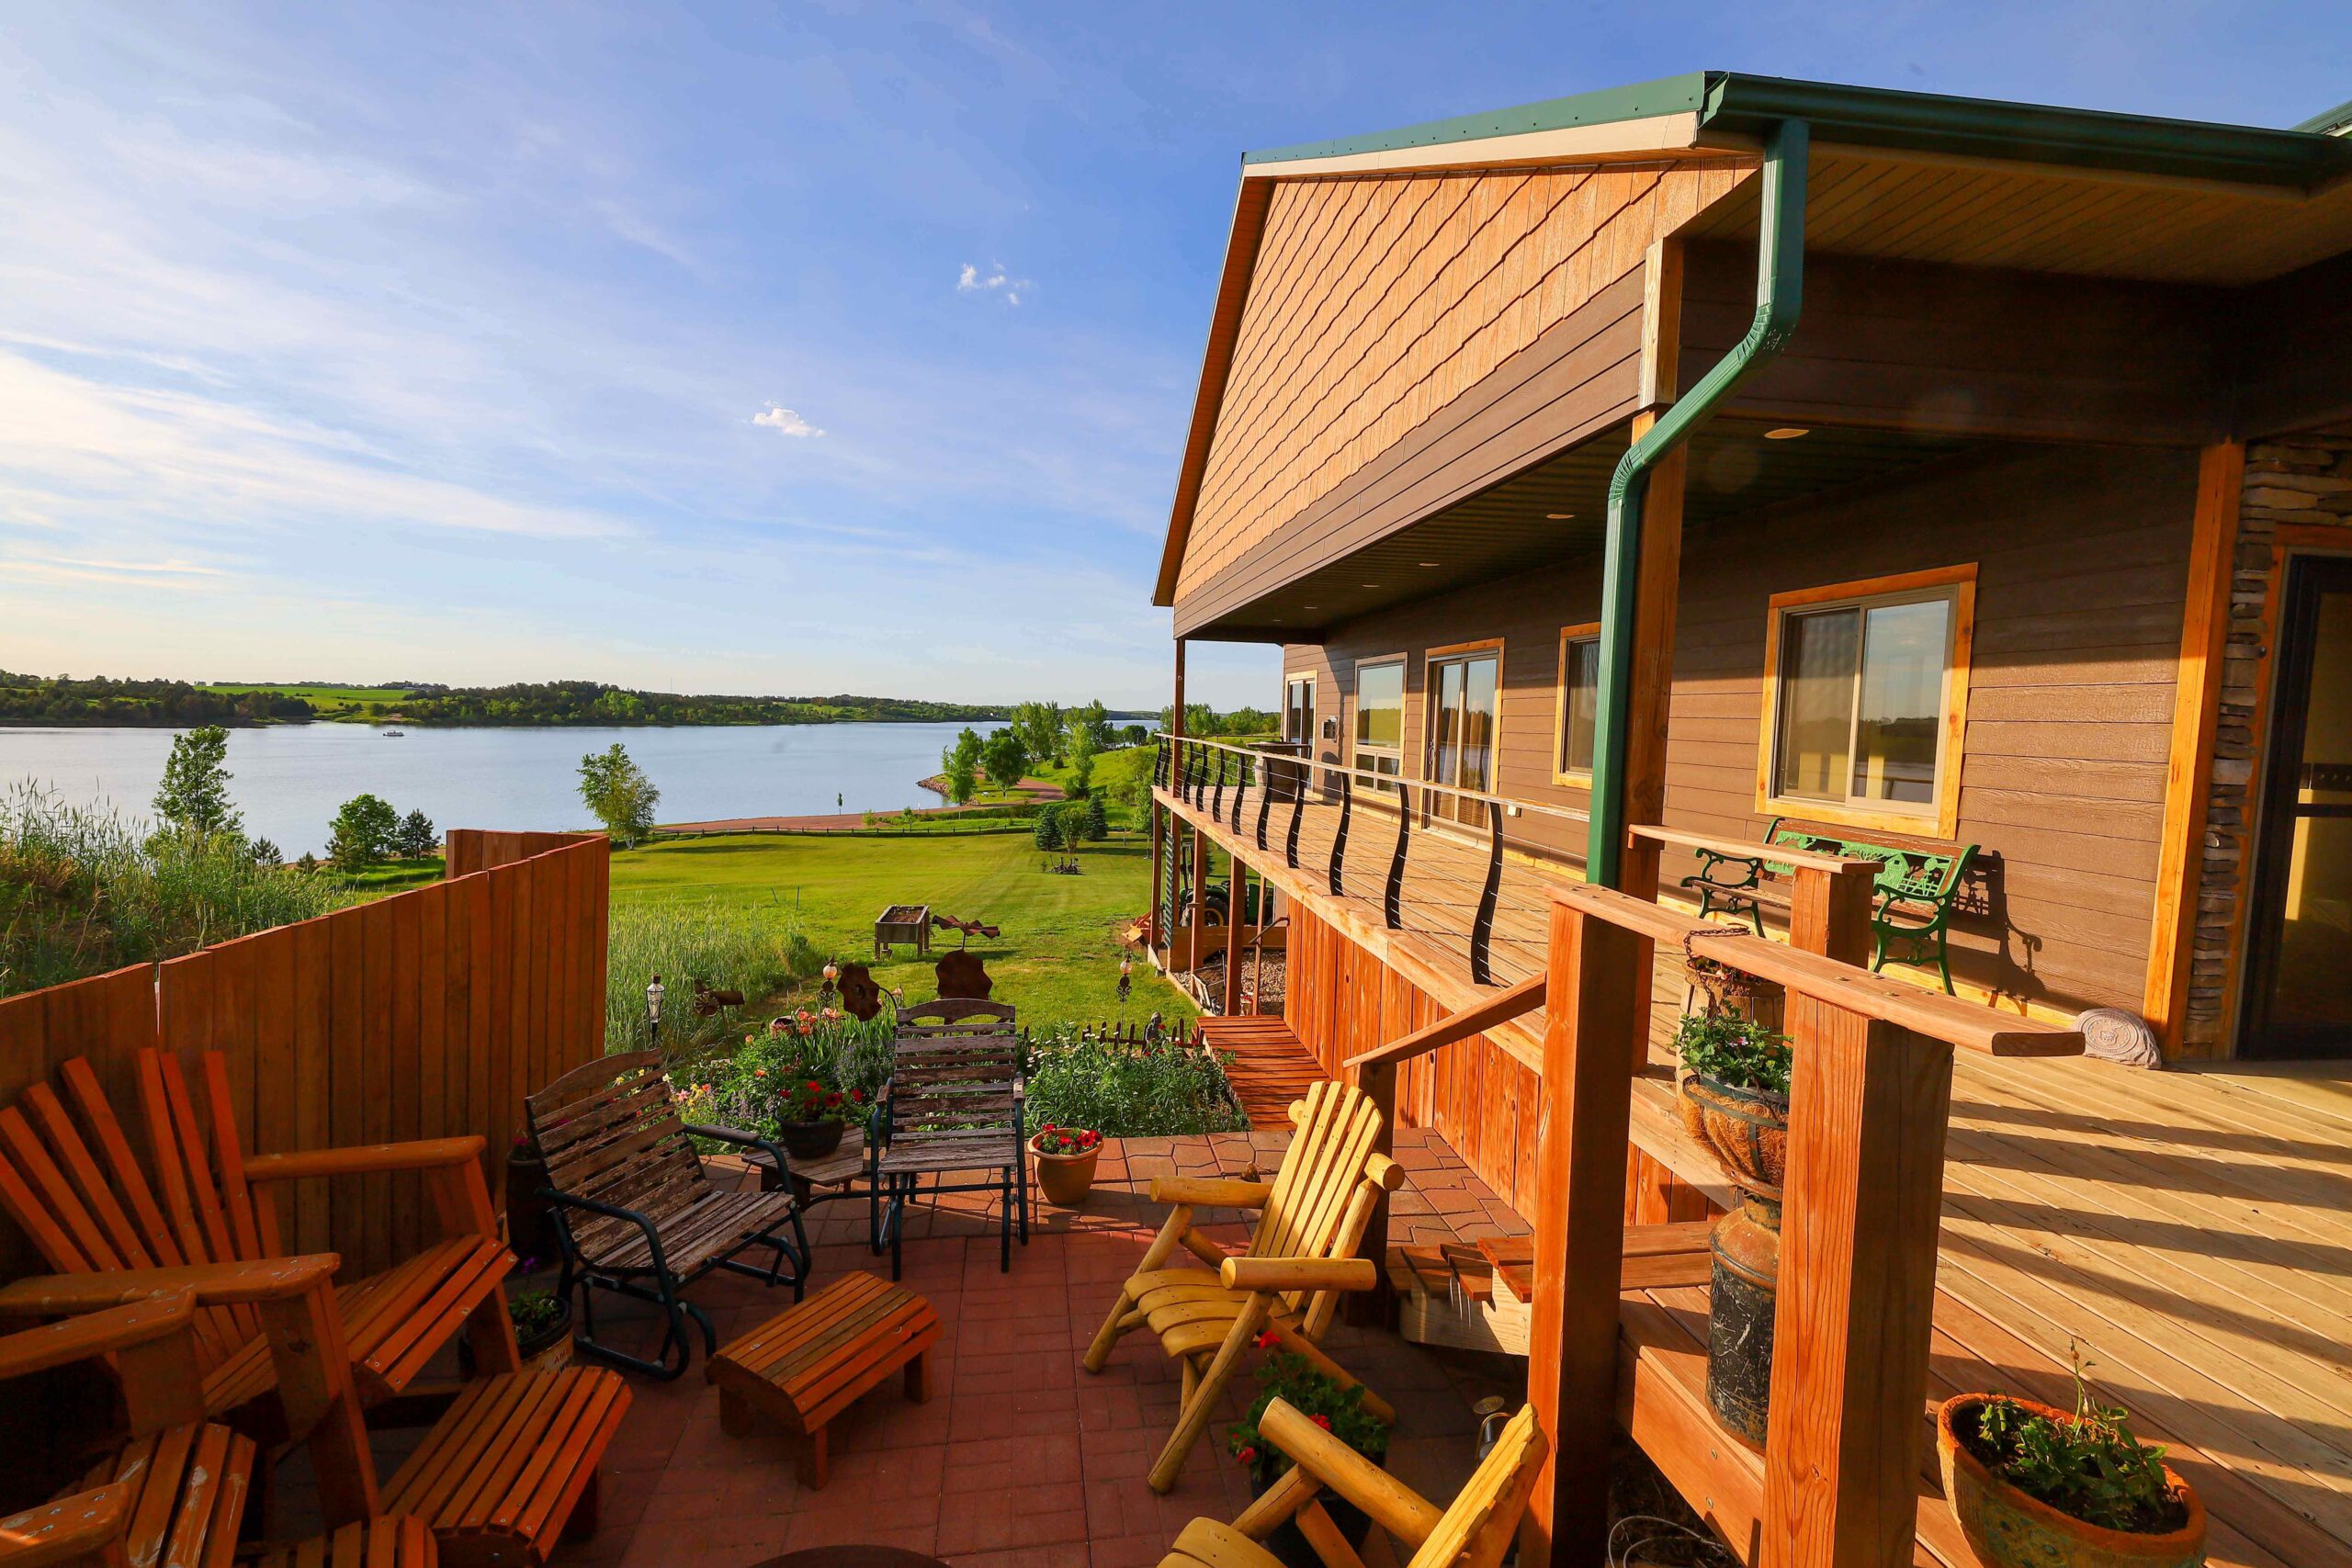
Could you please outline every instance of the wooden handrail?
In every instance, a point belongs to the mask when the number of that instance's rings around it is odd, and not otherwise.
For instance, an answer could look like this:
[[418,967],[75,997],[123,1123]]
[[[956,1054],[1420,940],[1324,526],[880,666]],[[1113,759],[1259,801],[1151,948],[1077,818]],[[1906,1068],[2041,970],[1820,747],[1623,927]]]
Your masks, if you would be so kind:
[[1799,869],[1813,869],[1837,874],[1852,865],[1864,865],[1875,872],[1883,863],[1865,857],[1842,857],[1780,845],[1735,840],[1645,824],[1634,824],[1627,829],[1629,840],[1644,840],[1687,849],[1707,851],[1729,858],[1768,861]]
[[1545,1005],[1548,976],[1539,974],[1403,1037],[1347,1059],[1343,1066],[1351,1070],[1403,1062],[1465,1039]]
[[[1387,775],[1338,761],[1269,753],[1253,748],[1195,737],[1174,737],[1162,734],[1162,740],[1204,751],[1225,752],[1263,762],[1270,761],[1295,765],[1304,772],[1331,775],[1345,774],[1378,788],[1403,783],[1417,791],[1499,806],[1513,813],[1532,813],[1567,821],[1587,822],[1589,815],[1586,810],[1445,784],[1428,780]],[[1173,784],[1159,787],[1174,792]]]
[[1851,1012],[1937,1038],[1961,1048],[2003,1056],[2080,1055],[2084,1047],[2081,1032],[2022,1016],[2008,1014],[1758,937],[1739,929],[1705,921],[1595,884],[1555,888],[1554,899],[1661,943],[1679,947],[1694,933],[1703,938],[1703,955],[1732,968]]

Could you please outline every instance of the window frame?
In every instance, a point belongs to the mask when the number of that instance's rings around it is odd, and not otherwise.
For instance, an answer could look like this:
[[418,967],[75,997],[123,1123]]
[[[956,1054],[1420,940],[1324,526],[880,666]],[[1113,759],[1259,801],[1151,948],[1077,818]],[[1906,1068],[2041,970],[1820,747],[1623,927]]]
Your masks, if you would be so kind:
[[[1555,719],[1551,755],[1552,780],[1555,785],[1589,791],[1591,784],[1591,771],[1568,769],[1561,763],[1566,750],[1569,689],[1568,684],[1568,654],[1570,644],[1589,641],[1598,644],[1601,623],[1595,621],[1565,626],[1560,628],[1555,688]],[[1597,691],[1598,672],[1596,668],[1595,679]]]
[[[1772,594],[1769,600],[1762,675],[1761,709],[1754,807],[1758,814],[1951,840],[1956,833],[1961,775],[1962,771],[1977,571],[1976,563],[1835,583]],[[1940,599],[1951,603],[1933,799],[1923,807],[1909,809],[1885,803],[1858,803],[1849,797],[1844,802],[1778,795],[1775,790],[1780,724],[1779,663],[1789,614]]]
[[[1398,671],[1398,741],[1393,750],[1396,762],[1396,779],[1410,782],[1414,776],[1406,771],[1410,750],[1407,744],[1407,718],[1414,694],[1409,684],[1410,662],[1408,653],[1401,650],[1356,660],[1351,672],[1353,687],[1346,714],[1348,767],[1360,771],[1369,771],[1361,758],[1367,753],[1359,738],[1362,707],[1361,689],[1364,671],[1394,665]],[[1389,755],[1392,748],[1371,747],[1368,755]],[[1375,785],[1374,790],[1384,796],[1392,792]]]
[[[1439,693],[1438,667],[1445,662],[1493,657],[1496,669],[1494,741],[1488,779],[1483,794],[1503,795],[1502,763],[1503,704],[1506,689],[1505,639],[1498,637],[1429,648],[1422,652],[1422,729],[1416,750],[1419,782],[1450,784],[1432,777],[1436,728],[1435,705]],[[1437,814],[1431,807],[1437,796],[1424,791],[1418,809],[1422,825],[1445,830],[1463,831],[1457,822]]]
[[1301,683],[1306,684],[1308,705],[1306,710],[1311,716],[1306,733],[1300,738],[1311,750],[1316,739],[1314,730],[1321,716],[1319,710],[1318,672],[1312,671],[1285,671],[1283,706],[1280,716],[1283,741],[1289,744],[1292,715],[1295,711],[1291,699],[1294,687]]

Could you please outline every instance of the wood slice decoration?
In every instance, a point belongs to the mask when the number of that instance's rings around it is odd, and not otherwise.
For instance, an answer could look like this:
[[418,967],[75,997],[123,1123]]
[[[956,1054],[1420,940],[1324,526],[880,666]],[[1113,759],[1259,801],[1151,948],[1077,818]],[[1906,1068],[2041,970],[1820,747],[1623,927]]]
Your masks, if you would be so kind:
[[880,1010],[882,991],[865,964],[853,963],[842,966],[836,987],[842,1010],[862,1021],[871,1021]]
[[934,966],[940,998],[987,998],[993,985],[978,953],[959,948],[945,954]]

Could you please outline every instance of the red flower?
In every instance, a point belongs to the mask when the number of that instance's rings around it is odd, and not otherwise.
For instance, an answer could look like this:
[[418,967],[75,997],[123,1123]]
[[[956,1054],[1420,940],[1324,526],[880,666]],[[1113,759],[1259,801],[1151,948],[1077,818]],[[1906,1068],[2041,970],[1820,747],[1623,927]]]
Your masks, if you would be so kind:
[[812,1093],[822,1092],[822,1084],[818,1080],[807,1080],[806,1089]]
[[864,1098],[862,1090],[853,1089],[849,1093],[849,1099],[854,1103],[863,1103]]
[[842,1096],[838,1091],[826,1095],[825,1103],[828,1109],[838,1108],[842,1102]]
[[1043,1131],[1046,1133],[1053,1133],[1057,1130],[1057,1123],[1048,1122],[1044,1125]]
[[1080,1145],[1081,1148],[1091,1148],[1098,1145],[1101,1140],[1098,1133],[1090,1130],[1080,1134]]
[[1236,1456],[1239,1461],[1246,1465],[1253,1463],[1257,1457],[1257,1450],[1253,1447],[1244,1447]]
[[1280,1337],[1274,1330],[1269,1329],[1260,1333],[1254,1341],[1258,1348],[1264,1349],[1272,1348],[1280,1342]]
[[1332,1424],[1329,1416],[1318,1413],[1310,1418],[1316,1426],[1327,1431],[1331,1429]]

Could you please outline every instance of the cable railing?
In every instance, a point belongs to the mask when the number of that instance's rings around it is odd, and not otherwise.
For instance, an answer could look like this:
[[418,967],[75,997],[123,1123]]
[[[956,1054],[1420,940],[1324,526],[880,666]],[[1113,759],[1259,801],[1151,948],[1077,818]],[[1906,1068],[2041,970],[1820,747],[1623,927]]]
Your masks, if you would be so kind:
[[[1467,818],[1476,807],[1486,821],[1486,862],[1468,935],[1471,976],[1478,985],[1497,984],[1493,962],[1494,930],[1500,897],[1507,818],[1526,813],[1577,824],[1589,819],[1586,812],[1296,755],[1294,743],[1272,743],[1279,750],[1193,738],[1161,735],[1153,783],[1271,854],[1277,836],[1288,869],[1317,874],[1332,897],[1349,897],[1346,858],[1362,780],[1382,803],[1394,796],[1396,821],[1380,896],[1384,924],[1390,931],[1404,930],[1406,884],[1417,818],[1441,801],[1452,801],[1455,825],[1475,831]],[[1319,804],[1338,807],[1330,841],[1321,866],[1302,865],[1302,836],[1310,792]],[[1179,873],[1170,860],[1164,930],[1170,930],[1180,914]]]

